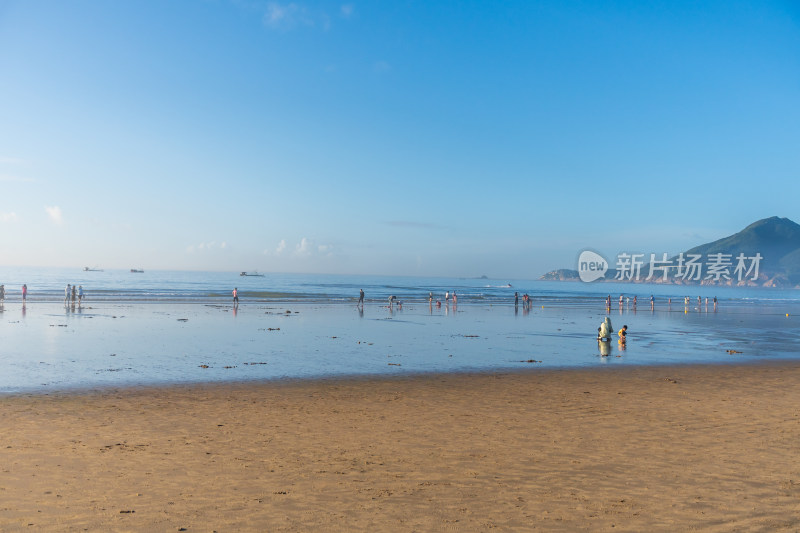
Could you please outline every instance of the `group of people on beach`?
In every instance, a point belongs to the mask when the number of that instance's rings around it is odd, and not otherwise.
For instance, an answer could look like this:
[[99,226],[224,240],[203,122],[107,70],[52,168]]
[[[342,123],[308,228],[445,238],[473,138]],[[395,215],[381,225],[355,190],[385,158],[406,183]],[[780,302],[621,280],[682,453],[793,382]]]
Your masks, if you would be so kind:
[[[452,297],[452,301],[453,307],[456,307],[457,303],[457,296],[455,291],[452,291],[452,294],[449,293],[449,291],[446,291],[445,296],[445,305],[449,305],[449,302]],[[441,307],[441,305],[439,301],[437,301],[437,307]]]
[[[532,297],[526,293],[522,295],[522,299],[523,309],[530,309],[532,306]],[[514,304],[516,308],[519,304],[520,297],[519,292],[514,292]]]
[[[691,301],[690,297],[686,296],[684,299],[684,304],[687,308],[689,306]],[[716,311],[718,303],[717,302],[717,296],[713,296],[713,306]],[[697,298],[697,304],[699,308],[702,304],[702,300],[699,295]],[[705,306],[708,307],[709,303],[709,299],[707,296],[705,299]],[[671,304],[671,298],[670,301]]]
[[[457,306],[458,297],[455,291],[446,291],[445,296],[445,305],[449,305],[450,300],[452,299],[453,308]],[[403,303],[398,299],[396,295],[391,295],[387,298],[389,303],[387,307],[391,309],[395,304],[401,310]],[[360,289],[357,305],[357,308],[363,309],[365,296],[364,290]],[[433,292],[429,292],[428,299],[429,303],[432,307],[434,298]],[[441,301],[437,299],[436,304],[437,308],[441,307]]]
[[[444,297],[445,305],[449,305],[451,299],[453,307],[457,306],[458,301],[458,297],[455,291],[446,291]],[[522,304],[524,309],[530,309],[532,306],[533,298],[526,293],[522,295]],[[395,305],[402,309],[402,302],[398,300],[396,295],[390,295],[388,298],[389,304],[387,307],[391,308]],[[360,289],[357,305],[358,308],[363,308],[365,295],[363,289]],[[519,306],[520,300],[520,296],[519,292],[514,292],[514,303],[515,307]],[[433,305],[434,297],[433,292],[429,292],[428,299],[429,305]],[[436,300],[436,307],[440,308],[442,304],[441,300]]]
[[83,290],[82,285],[74,285],[67,284],[65,290],[65,297],[64,302],[65,306],[69,305],[71,300],[71,304],[74,308],[77,299],[78,306],[81,305],[84,294]]
[[[620,294],[619,299],[619,308],[622,309],[624,301],[626,307],[630,307],[631,301],[630,297],[625,298],[624,295]],[[606,310],[611,310],[611,297],[609,293],[605,301]],[[638,299],[636,295],[633,296],[632,306],[633,310],[637,310]],[[650,309],[654,311],[655,301],[655,297],[651,294],[650,299]],[[690,297],[684,297],[684,303],[687,308],[690,304]],[[713,306],[716,311],[718,303],[716,295],[713,298]],[[702,306],[702,300],[699,295],[697,298],[697,305]],[[705,301],[706,308],[709,303],[709,298],[706,296]],[[671,296],[668,300],[668,306],[671,306]]]
[[[627,307],[631,305],[630,297],[624,298],[624,295],[621,294],[619,298],[619,304],[620,310],[623,306],[623,302],[625,302]],[[611,297],[609,294],[605,300],[605,305],[607,310],[610,310],[611,306]],[[636,310],[638,303],[638,297],[634,294],[633,301],[633,309]],[[654,309],[655,300],[653,294],[650,297],[650,306],[651,310]]]
[[[4,305],[5,296],[6,296],[5,292],[5,288],[4,284],[0,284],[0,305]],[[27,296],[27,285],[23,284],[21,291],[23,304],[26,302]]]
[[[64,303],[66,307],[71,303],[74,308],[76,301],[79,307],[85,294],[81,285],[67,284],[65,291]],[[21,293],[23,305],[27,302],[28,289],[27,284],[23,284],[21,288]],[[4,284],[0,284],[0,305],[3,305],[6,297],[6,292]]]

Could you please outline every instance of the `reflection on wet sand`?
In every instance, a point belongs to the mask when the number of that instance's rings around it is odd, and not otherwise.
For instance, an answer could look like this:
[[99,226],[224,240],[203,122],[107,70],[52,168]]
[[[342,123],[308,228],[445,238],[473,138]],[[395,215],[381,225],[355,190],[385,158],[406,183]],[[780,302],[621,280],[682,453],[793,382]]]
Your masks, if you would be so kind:
[[[66,310],[60,304],[39,302],[32,306],[5,303],[2,317],[4,348],[0,360],[6,371],[0,375],[0,392],[134,384],[254,380],[374,374],[492,371],[521,369],[520,361],[537,360],[537,368],[582,367],[598,364],[598,353],[611,364],[647,365],[798,357],[796,346],[800,339],[794,316],[800,316],[800,305],[783,302],[724,308],[717,312],[673,312],[668,303],[644,314],[619,308],[614,316],[623,317],[634,333],[624,348],[625,358],[616,357],[624,347],[594,347],[597,325],[605,316],[603,300],[592,304],[558,304],[513,306],[513,300],[504,305],[461,303],[455,306],[425,301],[390,305],[367,301],[356,313],[349,313],[350,304],[312,303],[242,303],[231,308],[230,304],[186,304],[94,303]],[[385,364],[388,353],[400,367]],[[243,364],[255,360],[266,363],[255,367]]]

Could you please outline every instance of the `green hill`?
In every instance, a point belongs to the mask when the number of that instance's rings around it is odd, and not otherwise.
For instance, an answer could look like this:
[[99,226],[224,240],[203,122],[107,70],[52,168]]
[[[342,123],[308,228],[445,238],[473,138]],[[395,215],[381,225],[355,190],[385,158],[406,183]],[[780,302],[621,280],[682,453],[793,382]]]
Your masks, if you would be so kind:
[[551,281],[578,281],[580,280],[578,271],[571,269],[559,269],[547,273],[543,275],[539,278],[540,280]]
[[713,254],[727,254],[731,256],[731,275],[737,264],[737,257],[742,254],[749,259],[759,254],[762,258],[758,266],[758,277],[753,281],[750,276],[740,282],[737,275],[730,281],[721,279],[719,284],[726,284],[780,286],[795,286],[800,284],[800,225],[787,218],[774,216],[754,222],[736,234],[696,247],[684,252],[684,256],[700,254],[704,260]]
[[[703,245],[697,246],[671,258],[661,267],[656,263],[651,281],[647,279],[650,273],[649,254],[638,259],[643,262],[638,279],[631,276],[625,277],[626,270],[617,262],[619,258],[609,258],[609,267],[618,267],[617,271],[610,269],[602,281],[616,281],[716,285],[729,285],[777,287],[800,287],[800,225],[789,219],[773,216],[753,223],[737,233]],[[547,274],[540,279],[576,279],[578,271],[559,270]],[[700,267],[690,273],[687,264],[691,259]],[[664,267],[667,271],[666,281],[664,277]],[[621,279],[614,279],[618,273]]]
[[785,256],[800,249],[800,225],[786,218],[772,217],[755,222],[736,234],[690,249],[685,253],[699,253],[704,255],[710,253],[737,253],[742,252],[749,256],[759,252],[765,259],[765,266],[767,261],[778,262]]

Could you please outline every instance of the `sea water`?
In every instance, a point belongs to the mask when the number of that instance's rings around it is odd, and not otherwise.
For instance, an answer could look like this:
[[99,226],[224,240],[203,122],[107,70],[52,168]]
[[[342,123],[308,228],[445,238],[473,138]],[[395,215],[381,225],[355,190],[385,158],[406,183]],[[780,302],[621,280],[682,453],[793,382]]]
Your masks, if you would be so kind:
[[[396,375],[430,372],[475,372],[593,366],[718,363],[798,358],[800,291],[744,288],[554,282],[515,280],[268,274],[262,277],[241,277],[237,273],[84,271],[0,268],[0,282],[6,286],[6,299],[0,314],[0,393],[158,384],[310,378],[359,375]],[[596,329],[605,316],[610,316],[615,330],[628,325],[628,343],[597,344]],[[63,304],[65,283],[82,284],[86,296],[81,305]],[[528,307],[514,304],[514,292],[531,294],[533,303]],[[23,306],[19,289],[24,282],[29,286],[29,297]],[[458,293],[458,306],[444,300],[445,291]],[[360,288],[366,292],[366,304],[360,309],[356,304]],[[230,291],[239,288],[240,304],[234,308]],[[611,293],[613,306],[608,314],[603,300]],[[402,305],[387,306],[390,295],[395,295]],[[648,303],[651,292],[656,300],[653,311]],[[617,304],[620,293],[626,295],[622,308]],[[633,294],[640,300],[635,310],[632,305]],[[684,296],[691,296],[690,305],[684,305]]]

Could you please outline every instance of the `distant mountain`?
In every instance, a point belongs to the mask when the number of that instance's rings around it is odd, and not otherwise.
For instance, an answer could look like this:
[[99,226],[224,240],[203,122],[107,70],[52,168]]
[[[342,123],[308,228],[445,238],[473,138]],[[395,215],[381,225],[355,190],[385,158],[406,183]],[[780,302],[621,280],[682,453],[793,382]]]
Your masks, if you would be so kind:
[[735,266],[737,256],[754,257],[757,253],[762,256],[759,267],[759,274],[756,280],[747,279],[753,283],[740,283],[736,280],[732,283],[722,283],[727,284],[777,286],[797,286],[800,282],[800,225],[789,219],[774,216],[753,223],[738,233],[713,242],[690,249],[684,255],[699,254],[706,258],[709,254],[731,254]]
[[[630,255],[621,254],[609,261],[609,269],[601,281],[720,285],[759,286],[772,287],[800,287],[800,225],[789,219],[775,216],[754,222],[736,234],[692,248],[665,261],[663,256],[655,258],[651,276],[650,253],[634,258]],[[550,280],[579,280],[579,271],[562,269],[550,272],[539,278]]]
[[578,270],[566,269],[559,269],[557,270],[551,271],[543,275],[539,278],[540,280],[555,281],[579,281],[580,279]]

